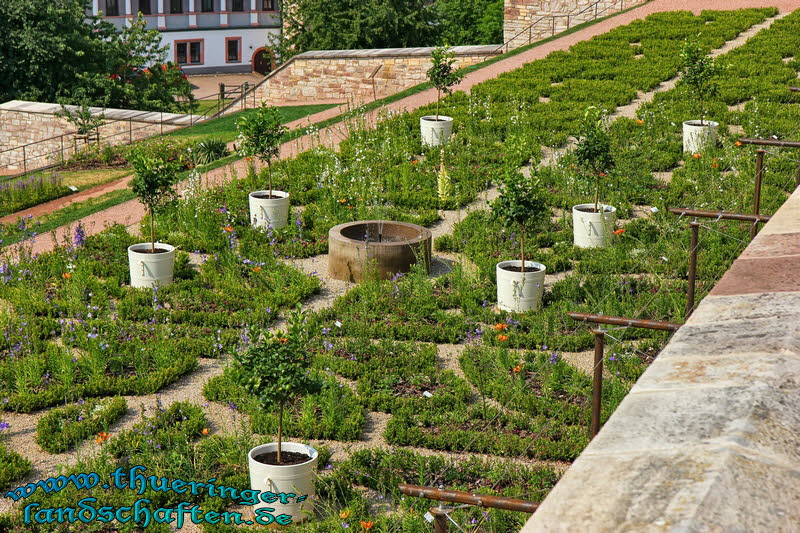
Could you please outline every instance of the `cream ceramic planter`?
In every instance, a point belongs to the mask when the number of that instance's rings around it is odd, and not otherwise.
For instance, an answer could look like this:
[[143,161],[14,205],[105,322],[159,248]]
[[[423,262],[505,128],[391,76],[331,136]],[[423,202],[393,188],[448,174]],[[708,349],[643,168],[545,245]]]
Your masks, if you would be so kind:
[[259,198],[260,195],[269,196],[268,190],[250,192],[249,197],[250,220],[253,227],[266,229],[270,227],[274,229],[280,228],[286,226],[288,222],[289,204],[289,193],[276,190],[272,190],[272,195],[279,198]]
[[[313,517],[315,493],[314,486],[314,476],[317,468],[318,458],[318,452],[312,447],[304,444],[291,442],[283,442],[281,448],[283,452],[295,452],[309,455],[311,459],[305,463],[293,465],[272,465],[264,464],[255,460],[256,455],[277,451],[277,441],[252,448],[248,454],[248,460],[251,488],[262,493],[262,500],[253,507],[254,512],[261,508],[273,508],[269,513],[275,516],[285,514],[292,517],[292,523],[298,523]],[[280,498],[272,502],[263,501],[267,491],[276,494],[283,493],[287,495],[283,501],[288,502],[283,504]],[[296,499],[304,496],[299,504]],[[289,499],[288,494],[295,494]]]
[[600,204],[601,213],[592,212],[594,209],[594,203],[574,205],[572,209],[573,223],[574,244],[581,248],[604,247],[610,244],[616,220],[616,207]]
[[131,282],[131,287],[138,288],[169,285],[173,282],[175,253],[175,248],[170,245],[156,242],[155,246],[156,250],[165,250],[160,253],[145,253],[151,249],[151,243],[142,243],[133,245],[128,248],[129,266]]
[[712,146],[716,143],[718,126],[717,122],[705,120],[701,126],[701,121],[697,120],[683,121],[683,152],[700,153],[708,146]]
[[436,121],[436,116],[425,116],[421,117],[420,121],[422,144],[428,146],[438,146],[447,142],[452,134],[453,122],[453,118],[446,116],[440,115]]
[[539,269],[534,272],[516,272],[505,269],[508,267],[515,267],[519,268],[523,263],[519,260],[499,262],[496,267],[498,307],[502,310],[516,312],[522,312],[540,309],[543,293],[546,268],[543,264],[526,260],[525,267]]

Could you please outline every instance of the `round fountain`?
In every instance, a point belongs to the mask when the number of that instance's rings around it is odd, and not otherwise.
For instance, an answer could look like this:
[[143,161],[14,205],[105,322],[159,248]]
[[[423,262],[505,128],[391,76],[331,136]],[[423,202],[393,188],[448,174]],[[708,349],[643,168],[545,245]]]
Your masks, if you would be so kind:
[[424,264],[426,272],[430,272],[431,244],[432,239],[431,230],[414,224],[392,221],[369,220],[351,222],[335,226],[329,230],[329,276],[335,279],[357,282],[362,280],[374,271],[380,279],[391,279],[395,274],[409,272],[414,264],[420,262]]

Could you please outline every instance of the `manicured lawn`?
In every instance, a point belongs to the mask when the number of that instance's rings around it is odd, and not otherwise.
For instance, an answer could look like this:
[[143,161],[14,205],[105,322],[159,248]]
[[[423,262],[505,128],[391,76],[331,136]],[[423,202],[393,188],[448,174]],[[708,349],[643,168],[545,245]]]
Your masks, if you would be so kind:
[[[227,141],[234,141],[237,136],[236,121],[242,116],[251,113],[253,110],[246,110],[214,119],[201,122],[189,128],[181,129],[168,135],[183,138],[199,139],[207,137],[212,137]],[[335,107],[335,104],[325,105],[291,106],[279,107],[284,123],[286,123]]]

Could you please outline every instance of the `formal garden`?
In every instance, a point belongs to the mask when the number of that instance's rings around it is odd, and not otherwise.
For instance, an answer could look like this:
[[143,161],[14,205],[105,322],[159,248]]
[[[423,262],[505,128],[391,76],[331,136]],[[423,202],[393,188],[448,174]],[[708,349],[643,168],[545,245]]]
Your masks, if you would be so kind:
[[[780,19],[743,44],[709,62],[707,53],[778,13],[773,8],[732,11],[657,13],[475,86],[469,94],[449,91],[447,54],[441,58],[441,102],[407,113],[382,115],[374,129],[355,121],[337,151],[325,147],[324,138],[294,159],[278,159],[276,147],[284,135],[281,118],[269,107],[239,122],[237,146],[251,170],[224,185],[205,189],[196,171],[174,196],[172,178],[192,169],[194,152],[170,139],[132,151],[133,189],[149,210],[136,237],[119,224],[88,238],[80,227],[52,253],[32,254],[25,221],[3,228],[0,237],[26,235],[17,258],[0,256],[0,489],[6,490],[59,472],[32,472],[31,456],[78,453],[63,475],[94,472],[107,481],[117,469],[145,465],[148,475],[245,489],[273,474],[255,473],[255,451],[277,455],[278,466],[313,447],[304,461],[315,471],[302,492],[315,493],[313,514],[296,531],[431,531],[425,515],[431,501],[400,495],[398,483],[436,486],[541,501],[589,441],[593,338],[587,326],[569,319],[569,311],[683,322],[688,288],[689,219],[668,213],[669,206],[751,213],[755,170],[754,149],[736,142],[740,137],[799,139],[800,110],[789,88],[800,74],[800,11]],[[71,526],[26,524],[22,507],[130,506],[145,497],[152,509],[188,502],[213,512],[246,512],[259,500],[206,490],[178,493],[151,484],[140,491],[68,485],[62,490],[38,489],[0,518],[0,531],[138,531],[142,524],[96,520]],[[417,264],[408,272],[385,277],[366,259],[372,246],[391,244],[382,222],[362,232],[358,283],[328,276],[330,228],[358,221],[395,221],[429,228],[433,250],[417,247]],[[670,337],[665,331],[609,328],[601,415],[604,422]],[[697,299],[706,294],[750,241],[748,223],[710,219],[701,232]],[[772,214],[794,190],[798,153],[786,150],[771,158],[763,176],[761,213]],[[529,515],[470,507],[451,514],[465,531],[517,531]],[[189,380],[196,390],[192,397],[146,409],[138,398],[163,394]],[[30,415],[36,416],[36,451],[14,447],[13,433]],[[615,111],[681,73],[685,79],[625,116]],[[717,137],[682,137],[682,123],[701,119]],[[437,123],[448,117],[453,132],[420,133],[421,119]],[[206,531],[230,531],[261,526],[203,523]],[[289,512],[309,512],[308,503],[280,501]],[[154,520],[146,530],[167,531],[176,526]]]

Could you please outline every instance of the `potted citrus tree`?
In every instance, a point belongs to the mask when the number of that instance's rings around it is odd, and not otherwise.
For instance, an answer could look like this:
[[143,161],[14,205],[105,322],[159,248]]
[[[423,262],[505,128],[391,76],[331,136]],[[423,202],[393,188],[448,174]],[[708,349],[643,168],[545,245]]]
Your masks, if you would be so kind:
[[498,307],[502,310],[520,312],[539,309],[541,305],[546,268],[543,264],[527,260],[525,253],[525,235],[526,231],[540,224],[548,214],[541,186],[536,176],[532,174],[530,178],[525,178],[520,172],[512,171],[505,175],[500,186],[500,195],[491,205],[493,217],[501,221],[507,229],[515,232],[520,244],[519,260],[500,261],[496,267]]
[[682,82],[689,88],[697,107],[700,120],[690,120],[683,122],[683,152],[699,153],[705,145],[716,144],[718,122],[706,120],[706,102],[717,93],[718,87],[713,79],[722,71],[720,67],[711,56],[707,55],[695,40],[686,40],[681,50],[681,66]]
[[[249,196],[250,219],[254,228],[265,228],[270,227],[274,229],[286,226],[288,222],[289,204],[289,192],[273,190],[271,163],[273,159],[279,156],[282,139],[287,130],[282,124],[279,110],[274,106],[269,106],[263,103],[261,107],[247,115],[237,122],[239,149],[240,155],[246,157],[254,157],[267,165],[268,180],[268,189],[251,192]],[[257,177],[258,172],[254,161]]]
[[285,408],[302,395],[319,391],[322,383],[309,371],[312,361],[308,349],[309,337],[305,327],[303,314],[298,308],[291,315],[288,325],[288,331],[276,333],[263,331],[256,342],[246,351],[235,355],[237,381],[249,392],[255,396],[263,409],[278,409],[278,426],[277,441],[257,446],[249,450],[248,461],[252,490],[289,493],[306,497],[300,501],[265,503],[256,505],[254,511],[261,507],[275,508],[274,514],[286,514],[292,517],[292,522],[300,522],[312,515],[315,496],[313,478],[317,466],[318,452],[311,446],[294,442],[283,442],[283,425]]
[[135,175],[131,183],[132,190],[146,208],[149,215],[150,242],[135,244],[128,248],[128,252],[131,286],[135,288],[161,286],[172,283],[174,271],[175,248],[168,244],[155,241],[155,216],[158,211],[175,198],[174,187],[179,173],[183,167],[183,162],[179,159],[169,159],[152,155],[145,148],[133,150],[129,158]]
[[582,175],[592,180],[594,192],[592,203],[579,204],[572,207],[574,244],[580,248],[605,247],[611,241],[611,237],[616,220],[616,207],[601,204],[599,199],[602,180],[615,164],[611,152],[611,141],[608,131],[605,111],[590,105],[585,111],[580,139],[575,150],[575,156]]
[[455,59],[455,53],[446,46],[433,48],[431,57],[432,65],[427,72],[429,80],[437,90],[436,115],[422,116],[420,120],[422,143],[428,146],[437,146],[446,142],[452,134],[453,118],[439,114],[441,97],[442,93],[451,94],[453,86],[462,80],[464,75],[454,67]]

